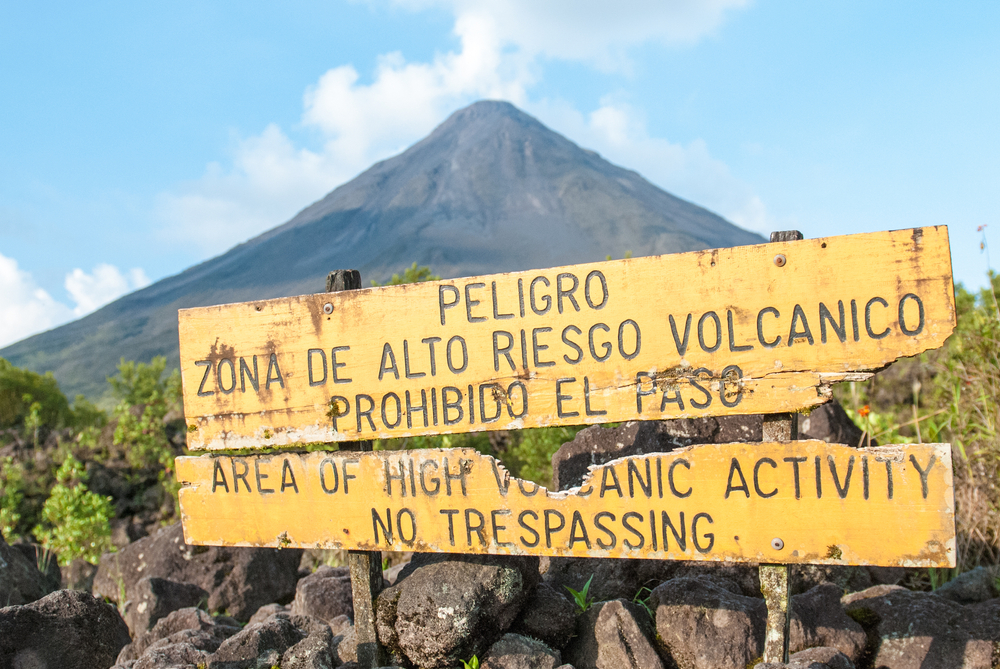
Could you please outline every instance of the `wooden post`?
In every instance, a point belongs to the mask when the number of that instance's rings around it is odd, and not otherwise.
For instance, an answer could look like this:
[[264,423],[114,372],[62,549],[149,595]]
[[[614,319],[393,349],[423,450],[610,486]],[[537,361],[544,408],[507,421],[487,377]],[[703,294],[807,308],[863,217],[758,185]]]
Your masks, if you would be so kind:
[[[375,551],[352,551],[348,551],[348,562],[351,576],[355,630],[357,638],[357,650],[358,664],[365,669],[374,669],[388,664],[389,659],[385,650],[379,642],[377,633],[375,604],[383,584],[381,552]],[[326,282],[326,292],[361,289],[361,275],[357,270],[338,270],[329,273]],[[373,447],[371,440],[342,443],[339,450],[347,451],[371,451]]]
[[[786,564],[764,564],[759,567],[761,587],[767,607],[767,624],[763,658],[763,662],[788,662],[791,612],[790,607],[791,590],[790,585],[790,567]],[[780,442],[798,439],[798,418],[796,414],[785,413],[767,415],[763,417],[762,442]],[[803,239],[802,233],[798,231],[771,232],[770,242],[794,241]],[[782,256],[776,256],[775,263],[782,267],[787,260]],[[774,537],[773,542],[777,544],[782,541],[780,537]]]

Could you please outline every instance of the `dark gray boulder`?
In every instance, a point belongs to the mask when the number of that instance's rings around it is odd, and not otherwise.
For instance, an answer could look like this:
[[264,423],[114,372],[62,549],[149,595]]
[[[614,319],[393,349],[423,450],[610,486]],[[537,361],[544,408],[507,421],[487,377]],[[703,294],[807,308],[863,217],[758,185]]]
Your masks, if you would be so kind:
[[512,632],[537,639],[554,649],[561,649],[570,641],[576,630],[576,613],[578,608],[574,602],[545,583],[540,583],[535,589],[510,628]]
[[483,658],[480,664],[481,669],[555,669],[562,665],[560,652],[549,647],[539,640],[513,633],[508,633],[503,636],[491,646]]
[[273,615],[278,614],[291,614],[290,607],[279,604],[272,603],[263,606],[258,609],[249,620],[247,624],[262,622]]
[[416,665],[430,669],[453,666],[473,655],[480,655],[507,630],[527,600],[539,579],[537,558],[523,557],[458,555],[442,557],[417,554],[395,583],[382,592],[377,600],[377,624],[380,641],[392,652],[398,653]]
[[[208,631],[192,630],[182,630],[155,642],[132,664],[132,669],[164,669],[168,667],[205,667],[212,653],[218,649],[224,639]],[[123,663],[120,658],[118,663],[128,666],[128,662]]]
[[24,549],[7,544],[0,535],[0,605],[6,606],[27,604],[43,597],[59,588],[59,584],[44,572],[39,570],[34,558],[29,558]]
[[737,594],[704,576],[678,578],[667,581],[654,589],[649,599],[649,605],[655,611],[656,628],[661,641],[679,669],[743,669],[762,655],[766,623],[766,606],[763,600]]
[[845,592],[859,592],[875,585],[898,584],[905,576],[906,572],[905,568],[856,566],[822,565],[807,565],[791,565],[791,584],[793,594],[801,594],[822,583],[834,583]]
[[866,647],[867,637],[863,628],[845,613],[840,601],[842,591],[836,584],[826,583],[816,586],[807,592],[791,598],[792,616],[790,638],[790,652],[795,652],[815,647],[828,647],[837,649],[854,663],[858,662]]
[[789,663],[757,663],[753,669],[855,669],[856,665],[845,655],[835,648],[823,647],[816,647],[790,654]]
[[133,641],[122,649],[117,659],[118,664],[139,659],[151,646],[182,632],[196,632],[200,635],[207,635],[215,639],[215,647],[211,648],[212,653],[227,638],[240,631],[240,624],[233,619],[222,616],[214,617],[199,608],[189,607],[176,610],[161,618],[148,631],[136,633]]
[[349,568],[344,567],[332,567],[324,565],[319,567],[316,572],[298,581],[295,597],[291,605],[291,612],[295,614],[308,615],[328,621],[345,614],[353,619],[353,598]]
[[119,603],[122,585],[127,600],[135,600],[135,587],[142,578],[153,576],[177,582],[195,584],[208,592],[209,611],[225,613],[245,622],[263,605],[274,602],[282,603],[290,601],[294,595],[301,553],[299,549],[283,549],[190,546],[185,544],[181,527],[178,523],[128,545],[118,552],[103,555],[93,586],[93,593]]
[[964,606],[930,593],[914,592],[901,587],[883,585],[847,595],[842,600],[846,612],[863,626],[868,636],[873,666],[888,669],[943,669],[955,667],[973,669],[994,667],[993,659],[1000,650],[1000,608],[987,602],[971,606]]
[[0,667],[31,667],[58,669],[105,669],[113,665],[118,654],[130,640],[127,626],[114,607],[84,592],[71,590],[59,590],[29,604],[0,608]]
[[261,666],[268,667],[279,665],[284,653],[307,636],[304,632],[294,625],[290,620],[280,616],[274,616],[263,622],[249,625],[241,631],[225,640],[211,656],[208,662],[208,669],[256,669]]
[[132,596],[126,608],[124,617],[133,635],[139,634],[152,628],[157,621],[174,611],[189,607],[195,607],[202,603],[207,603],[208,597],[207,591],[197,585],[189,583],[179,583],[166,579],[154,577],[146,577],[138,581],[132,591]]
[[[834,399],[799,417],[799,439],[815,439],[831,443],[843,444],[855,447],[860,446],[863,432],[850,418],[838,401]],[[871,445],[877,445],[876,440],[871,440]],[[864,445],[869,445],[867,439]]]
[[578,622],[577,635],[564,650],[564,658],[577,669],[661,669],[666,666],[657,647],[656,632],[648,612],[640,606],[629,601],[619,599],[614,601],[597,602],[581,615]]
[[934,593],[939,596],[961,604],[971,604],[986,601],[1000,596],[997,586],[998,570],[979,566],[972,570],[961,574],[938,588]]

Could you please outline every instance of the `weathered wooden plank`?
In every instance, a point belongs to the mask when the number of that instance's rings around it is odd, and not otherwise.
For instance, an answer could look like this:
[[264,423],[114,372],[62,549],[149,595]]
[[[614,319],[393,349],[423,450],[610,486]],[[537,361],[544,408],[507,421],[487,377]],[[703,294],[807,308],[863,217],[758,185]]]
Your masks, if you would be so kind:
[[954,327],[954,303],[947,230],[934,227],[631,259],[493,276],[293,297],[179,311],[181,362],[190,449],[264,448],[287,444],[689,416],[789,412],[826,402],[830,384],[942,344]]
[[813,440],[746,444],[701,445],[666,453],[627,458],[594,468],[580,489],[556,493],[510,477],[496,460],[468,449],[224,456],[190,456],[176,459],[185,539],[195,544],[309,547],[722,561],[888,565],[934,567],[955,565],[954,511],[950,446],[938,443],[858,449]]

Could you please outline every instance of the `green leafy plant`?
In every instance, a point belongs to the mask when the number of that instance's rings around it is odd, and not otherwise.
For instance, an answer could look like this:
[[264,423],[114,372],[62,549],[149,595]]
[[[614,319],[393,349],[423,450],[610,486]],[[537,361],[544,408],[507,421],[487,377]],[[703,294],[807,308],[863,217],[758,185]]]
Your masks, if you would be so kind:
[[13,458],[9,456],[0,464],[0,533],[9,543],[19,536],[19,528],[22,518],[21,510],[25,494],[24,470],[22,465],[14,463]]
[[581,590],[577,591],[568,586],[564,586],[569,593],[570,593],[581,612],[587,611],[593,603],[593,598],[589,596],[589,591],[593,576],[592,574]]
[[462,663],[464,669],[479,669],[480,665],[480,661],[476,655],[473,655],[468,661],[464,660],[460,660]]
[[655,614],[650,605],[649,600],[652,593],[651,589],[647,587],[641,587],[632,600],[632,602],[642,607],[651,618],[655,619]]
[[398,274],[393,274],[389,281],[385,284],[380,284],[372,279],[371,285],[376,287],[382,285],[397,285],[440,280],[441,277],[433,274],[428,266],[419,266],[415,261],[411,266],[405,269],[402,275]]
[[42,509],[42,523],[35,527],[33,533],[45,548],[57,552],[61,565],[67,565],[74,559],[80,557],[96,565],[102,553],[114,549],[110,539],[111,532],[109,521],[114,515],[110,497],[103,497],[89,491],[85,485],[86,475],[82,465],[76,458],[69,456],[61,466],[56,474],[57,481]]

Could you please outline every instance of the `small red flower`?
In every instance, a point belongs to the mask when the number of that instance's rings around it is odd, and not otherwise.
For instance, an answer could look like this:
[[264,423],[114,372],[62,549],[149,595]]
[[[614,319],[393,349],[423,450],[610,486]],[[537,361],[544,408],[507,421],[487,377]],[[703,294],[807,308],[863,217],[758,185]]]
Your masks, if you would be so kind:
[[864,418],[868,416],[870,414],[871,410],[869,405],[864,405],[859,411],[860,416]]

